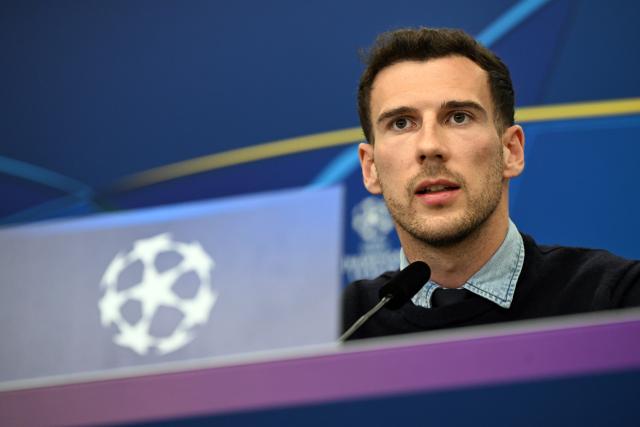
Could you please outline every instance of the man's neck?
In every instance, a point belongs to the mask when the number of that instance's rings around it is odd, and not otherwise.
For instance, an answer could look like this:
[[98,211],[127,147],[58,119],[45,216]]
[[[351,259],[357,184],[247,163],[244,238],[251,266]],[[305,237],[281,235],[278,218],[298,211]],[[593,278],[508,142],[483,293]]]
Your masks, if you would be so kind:
[[403,236],[403,249],[407,258],[410,262],[421,260],[427,263],[431,269],[431,280],[443,287],[452,288],[460,287],[486,264],[499,248],[506,236],[508,230],[509,220],[505,218],[491,218],[474,232],[458,243],[442,247],[436,247],[429,245],[410,236]]

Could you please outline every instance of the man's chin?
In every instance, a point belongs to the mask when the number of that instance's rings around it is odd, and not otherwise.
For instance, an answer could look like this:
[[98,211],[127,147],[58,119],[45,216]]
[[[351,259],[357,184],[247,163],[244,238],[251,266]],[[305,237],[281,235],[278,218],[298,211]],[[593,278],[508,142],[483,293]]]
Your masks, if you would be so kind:
[[441,232],[423,233],[420,240],[429,245],[433,247],[447,247],[459,245],[461,243],[472,233],[466,230],[456,230],[449,232]]
[[446,220],[439,221],[432,218],[429,222],[429,227],[409,227],[405,230],[415,238],[433,247],[445,247],[458,245],[464,241],[478,229],[472,224],[466,224],[462,221]]

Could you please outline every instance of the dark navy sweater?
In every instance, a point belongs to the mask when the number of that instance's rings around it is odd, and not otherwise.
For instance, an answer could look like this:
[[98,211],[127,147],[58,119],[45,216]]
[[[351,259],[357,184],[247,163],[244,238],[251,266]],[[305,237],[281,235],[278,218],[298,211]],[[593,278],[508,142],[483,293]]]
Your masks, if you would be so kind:
[[[505,309],[477,295],[455,304],[427,309],[409,302],[396,311],[383,308],[364,324],[350,339],[355,339],[508,321],[579,313],[627,307],[640,305],[640,262],[623,259],[606,251],[556,246],[538,246],[530,236],[523,235],[525,250],[524,265],[517,283],[514,298],[510,308]],[[362,280],[351,283],[343,293],[342,323],[345,330],[378,302],[378,290],[398,272],[385,272],[374,280]]]

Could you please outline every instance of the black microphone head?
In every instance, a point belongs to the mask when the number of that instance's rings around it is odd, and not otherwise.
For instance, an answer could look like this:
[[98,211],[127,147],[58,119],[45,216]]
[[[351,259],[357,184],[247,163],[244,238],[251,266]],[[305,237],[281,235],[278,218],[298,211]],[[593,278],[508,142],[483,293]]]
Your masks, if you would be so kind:
[[379,298],[381,299],[387,296],[392,296],[391,300],[386,304],[386,308],[394,310],[399,308],[409,301],[427,282],[430,277],[431,271],[428,265],[420,260],[412,263],[400,272],[380,289],[379,294]]

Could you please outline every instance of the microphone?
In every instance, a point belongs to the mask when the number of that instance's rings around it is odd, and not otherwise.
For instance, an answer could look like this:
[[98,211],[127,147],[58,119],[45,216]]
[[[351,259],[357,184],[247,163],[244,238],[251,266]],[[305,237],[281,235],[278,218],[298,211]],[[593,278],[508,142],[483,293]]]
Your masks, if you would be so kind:
[[370,310],[362,316],[342,335],[338,339],[339,342],[344,342],[370,318],[385,305],[390,309],[395,310],[401,307],[411,299],[424,285],[430,278],[431,271],[428,265],[420,260],[412,263],[400,272],[380,289],[379,294],[380,301]]

